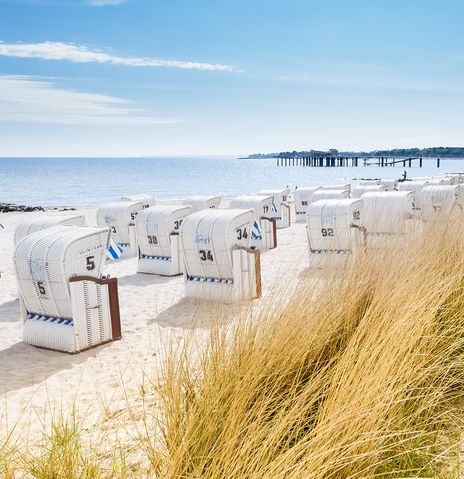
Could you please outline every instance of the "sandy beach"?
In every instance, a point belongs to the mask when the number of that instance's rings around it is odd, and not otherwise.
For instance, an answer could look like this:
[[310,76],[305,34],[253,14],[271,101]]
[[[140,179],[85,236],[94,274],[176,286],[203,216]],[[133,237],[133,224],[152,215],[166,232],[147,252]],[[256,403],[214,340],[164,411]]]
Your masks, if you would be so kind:
[[[119,295],[123,336],[122,340],[75,355],[38,349],[22,342],[22,327],[12,258],[13,252],[13,236],[16,225],[23,221],[46,215],[62,215],[85,214],[89,225],[96,225],[96,207],[80,207],[73,211],[61,211],[51,210],[44,212],[1,214],[1,222],[5,228],[1,233],[0,250],[0,409],[1,431],[7,431],[15,427],[32,440],[49,422],[52,413],[67,412],[74,406],[85,419],[86,426],[91,429],[101,415],[125,410],[128,403],[139,400],[144,381],[153,380],[162,364],[167,349],[190,337],[205,338],[218,306],[184,298],[182,276],[170,278],[136,273],[137,259],[133,258],[107,264],[106,272],[119,280]],[[259,308],[262,302],[269,306],[272,296],[292,287],[306,268],[308,262],[305,224],[292,222],[291,228],[278,230],[278,247],[261,256],[263,297],[252,302],[252,309]],[[229,321],[238,317],[249,304],[221,307],[221,317],[226,313]]]

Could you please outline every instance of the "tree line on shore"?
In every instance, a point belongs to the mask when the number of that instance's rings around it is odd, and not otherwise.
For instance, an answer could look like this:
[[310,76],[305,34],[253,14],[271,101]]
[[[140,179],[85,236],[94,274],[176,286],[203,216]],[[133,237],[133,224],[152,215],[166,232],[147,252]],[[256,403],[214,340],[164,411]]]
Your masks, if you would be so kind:
[[306,156],[357,156],[361,157],[368,156],[378,156],[393,157],[398,156],[405,157],[455,157],[464,158],[464,147],[430,147],[428,148],[399,148],[387,150],[375,150],[368,152],[340,151],[336,149],[330,149],[327,151],[312,150],[304,151],[289,151],[277,153],[261,154],[263,153],[252,154],[247,157],[251,159],[266,158],[273,158],[277,157],[290,158]]

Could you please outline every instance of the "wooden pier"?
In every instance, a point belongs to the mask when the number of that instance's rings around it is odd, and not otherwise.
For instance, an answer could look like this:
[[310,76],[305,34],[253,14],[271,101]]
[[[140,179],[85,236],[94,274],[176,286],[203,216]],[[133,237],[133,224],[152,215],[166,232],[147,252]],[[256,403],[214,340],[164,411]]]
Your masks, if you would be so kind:
[[[314,156],[279,156],[275,157],[277,166],[292,166],[315,167],[348,167],[369,166],[392,167],[399,165],[404,168],[419,167],[423,166],[423,157],[397,157],[369,156],[365,157],[351,156],[334,156],[316,155]],[[440,158],[427,158],[427,160],[435,160],[437,169],[440,167]]]

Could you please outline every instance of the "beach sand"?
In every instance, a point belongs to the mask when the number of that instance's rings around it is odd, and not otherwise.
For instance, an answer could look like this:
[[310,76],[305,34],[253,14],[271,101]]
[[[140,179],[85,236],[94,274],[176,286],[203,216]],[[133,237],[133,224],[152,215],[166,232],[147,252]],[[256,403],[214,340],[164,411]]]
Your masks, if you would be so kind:
[[[144,382],[154,380],[165,358],[167,350],[176,346],[193,335],[201,341],[206,338],[218,306],[212,303],[199,303],[184,297],[183,277],[170,278],[136,273],[137,260],[133,258],[108,265],[106,272],[118,279],[123,339],[76,355],[38,349],[22,342],[22,327],[12,258],[13,252],[13,237],[15,226],[22,221],[46,215],[62,215],[85,214],[89,225],[96,225],[96,207],[85,207],[65,212],[56,211],[1,214],[0,222],[6,227],[0,233],[0,429],[5,432],[12,429],[31,440],[48,425],[53,415],[76,407],[89,429],[103,416],[122,412],[139,399]],[[252,302],[252,308],[269,307],[274,296],[281,297],[296,284],[307,267],[308,255],[305,224],[293,223],[290,228],[278,231],[278,248],[264,253],[261,258],[263,297]],[[231,320],[240,316],[247,304],[221,307],[221,315]]]

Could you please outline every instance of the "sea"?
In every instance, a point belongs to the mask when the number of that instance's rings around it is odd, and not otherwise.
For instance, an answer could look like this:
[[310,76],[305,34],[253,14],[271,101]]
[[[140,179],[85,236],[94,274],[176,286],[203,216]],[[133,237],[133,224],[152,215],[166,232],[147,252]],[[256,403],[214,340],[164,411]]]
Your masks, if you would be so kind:
[[92,205],[118,199],[124,195],[147,193],[162,198],[182,198],[198,194],[226,196],[256,193],[260,190],[287,186],[291,188],[343,183],[348,182],[355,183],[361,178],[399,178],[405,169],[408,178],[443,174],[449,172],[464,172],[464,159],[442,159],[438,169],[435,159],[424,159],[422,169],[417,165],[410,168],[403,168],[402,164],[388,167],[304,167],[300,166],[288,167],[277,166],[275,159],[243,159],[223,157],[91,158],[0,158],[0,201],[33,206],[51,206]]

